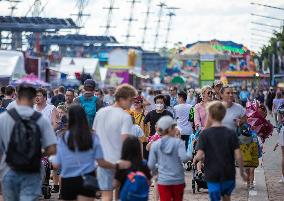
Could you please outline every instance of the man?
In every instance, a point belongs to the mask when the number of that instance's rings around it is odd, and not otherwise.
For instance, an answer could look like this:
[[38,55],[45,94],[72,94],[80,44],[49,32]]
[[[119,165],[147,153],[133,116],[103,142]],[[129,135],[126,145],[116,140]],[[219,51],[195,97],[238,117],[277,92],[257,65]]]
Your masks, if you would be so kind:
[[178,104],[177,99],[177,87],[173,86],[175,87],[171,87],[170,90],[170,106],[173,107]]
[[193,162],[195,164],[199,161],[204,161],[205,176],[205,180],[207,181],[210,200],[213,201],[217,201],[221,200],[221,195],[223,201],[230,201],[230,197],[235,187],[236,174],[235,165],[235,161],[237,161],[239,165],[240,169],[240,175],[245,182],[247,180],[247,176],[244,172],[243,166],[243,162],[238,140],[237,135],[234,131],[222,126],[222,121],[226,113],[226,109],[222,103],[218,101],[214,101],[208,105],[208,124],[210,127],[204,130],[201,134],[198,141],[197,150],[198,150]]
[[223,126],[224,126],[236,132],[237,128],[237,127],[241,125],[247,121],[246,114],[246,110],[241,105],[234,102],[234,95],[233,88],[227,85],[222,87],[221,91],[223,103],[226,109],[226,114],[222,122]]
[[247,89],[246,87],[242,87],[242,90],[240,92],[239,97],[241,101],[243,107],[246,107],[246,104],[248,100],[249,99],[251,94],[250,93]]
[[192,126],[190,122],[189,121],[189,113],[192,106],[186,103],[187,95],[185,92],[182,91],[178,93],[178,106],[177,104],[174,108],[176,116],[177,122],[177,127],[180,133],[181,137],[182,140],[185,141],[185,146],[187,151],[189,137],[192,133]]
[[166,98],[162,94],[158,95],[154,98],[155,106],[156,109],[151,111],[145,116],[144,120],[144,124],[146,124],[150,123],[150,134],[151,136],[155,134],[156,132],[155,126],[158,121],[162,116],[166,116],[168,115],[172,117],[173,117],[173,114],[165,109]]
[[196,103],[195,90],[193,89],[189,89],[188,91],[188,95],[186,103],[187,103],[192,106],[194,106]]
[[[11,136],[13,132],[14,126],[16,122],[8,112],[5,112],[0,115],[0,128],[1,132],[0,139],[0,154],[2,159],[1,162],[1,175],[3,196],[4,200],[15,201],[38,200],[41,193],[41,178],[40,169],[31,173],[29,172],[19,171],[12,167],[11,163],[7,164],[8,157],[7,152],[10,147],[8,142],[11,141]],[[18,90],[17,105],[15,105],[15,110],[18,115],[23,118],[28,119],[32,117],[36,113],[33,109],[33,105],[36,95],[36,89],[30,86],[26,85],[20,85]],[[49,121],[43,116],[39,115],[37,121],[35,122],[38,127],[40,136],[40,145],[39,150],[42,149],[44,150],[44,155],[48,156],[56,154],[56,138],[52,127]],[[40,168],[40,156],[37,163]],[[25,158],[26,152],[21,154]],[[42,154],[38,152],[39,156]],[[31,150],[25,150],[29,152]],[[34,135],[31,137],[35,137]]]
[[49,120],[54,129],[55,129],[58,127],[57,120],[57,112],[55,106],[51,105],[47,103],[47,91],[43,88],[39,88],[37,91],[36,98],[35,102],[34,109],[39,112],[46,118]]
[[213,89],[213,94],[214,92],[213,96],[214,95],[213,99],[216,100],[222,101],[220,100],[222,100],[221,93],[220,91],[223,85],[222,81],[220,80],[216,80],[215,82],[214,80]]
[[267,103],[265,103],[270,113],[271,115],[272,113],[272,111],[273,101],[276,95],[275,91],[273,87],[270,87],[267,95],[266,102]]
[[[105,160],[109,161],[114,163],[120,160],[122,144],[129,134],[132,134],[132,127],[133,125],[131,117],[125,110],[129,110],[132,104],[134,98],[137,94],[135,88],[127,84],[122,85],[118,86],[115,92],[115,101],[114,105],[108,106],[101,109],[97,114],[94,121],[93,128],[98,135],[99,136]],[[102,168],[98,168],[97,173],[99,185],[102,192],[102,197],[103,201],[113,201],[113,185],[114,171],[108,169]]]
[[95,96],[94,97],[95,92],[96,84],[92,79],[87,79],[84,83],[84,90],[83,95],[80,96],[75,99],[74,102],[76,104],[80,104],[84,109],[86,113],[90,129],[91,128],[93,124],[94,119],[98,110],[102,107],[102,101]]
[[56,108],[60,103],[64,103],[65,101],[65,97],[64,92],[65,94],[65,90],[64,86],[60,86],[58,89],[58,94],[52,97],[51,101],[51,105],[52,103]]
[[2,102],[2,106],[3,108],[7,108],[7,107],[10,103],[14,101],[15,93],[15,89],[14,87],[9,85],[9,87],[8,85],[5,89],[5,96]]
[[66,108],[69,108],[73,103],[75,97],[75,93],[73,89],[69,88],[71,89],[67,89],[65,95],[65,104]]

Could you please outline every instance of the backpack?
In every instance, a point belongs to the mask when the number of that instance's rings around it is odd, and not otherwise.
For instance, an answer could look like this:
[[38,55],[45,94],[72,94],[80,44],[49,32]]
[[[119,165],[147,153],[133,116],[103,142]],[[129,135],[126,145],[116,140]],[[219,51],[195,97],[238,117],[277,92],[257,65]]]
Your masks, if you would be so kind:
[[132,170],[127,176],[127,178],[121,190],[120,191],[120,200],[123,201],[147,201],[148,199],[149,189],[149,185],[146,177],[145,174],[139,171],[133,172]]
[[34,112],[31,117],[23,118],[18,114],[15,108],[7,111],[9,115],[13,118],[15,122],[10,138],[10,140],[6,154],[6,162],[10,168],[16,171],[27,172],[31,173],[40,172],[41,162],[41,132],[39,127],[36,123],[41,116],[40,112]]
[[87,99],[83,96],[79,96],[81,97],[79,98],[81,106],[83,107],[86,114],[89,126],[90,127],[92,127],[93,123],[96,113],[96,107],[97,97],[92,97],[92,99]]

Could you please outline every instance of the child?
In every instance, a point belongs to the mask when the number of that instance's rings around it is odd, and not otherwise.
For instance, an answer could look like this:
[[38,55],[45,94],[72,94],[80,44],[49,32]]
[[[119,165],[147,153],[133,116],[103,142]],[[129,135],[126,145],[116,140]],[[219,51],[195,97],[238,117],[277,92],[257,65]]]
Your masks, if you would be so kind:
[[130,161],[132,165],[129,169],[121,170],[117,170],[115,176],[115,186],[119,189],[121,190],[126,180],[129,173],[132,172],[140,171],[141,172],[147,177],[148,183],[150,183],[151,177],[150,171],[147,165],[146,161],[143,160],[142,155],[142,151],[143,150],[139,149],[140,142],[138,138],[134,136],[129,136],[124,142],[122,148],[121,159],[124,160]]
[[161,138],[156,141],[152,143],[148,163],[149,168],[153,171],[153,170],[158,169],[158,177],[157,181],[158,185],[158,189],[161,201],[172,200],[178,201],[182,201],[185,185],[185,179],[184,170],[182,162],[186,162],[190,160],[191,156],[187,155],[185,148],[185,143],[180,139],[176,137],[176,123],[171,116],[164,116],[159,119],[156,125],[158,131],[161,137]]
[[252,131],[249,125],[247,124],[243,124],[242,126],[237,129],[238,137],[240,145],[240,149],[243,157],[243,165],[245,168],[246,173],[248,176],[247,187],[251,189],[255,188],[254,187],[254,172],[255,168],[257,168],[259,164],[259,159],[261,156],[261,150],[259,145],[257,136],[256,132]]
[[229,201],[231,194],[235,187],[235,159],[238,163],[240,168],[240,174],[242,178],[246,181],[247,179],[245,174],[243,168],[242,158],[239,146],[237,135],[234,131],[222,126],[222,121],[226,113],[226,109],[222,103],[218,101],[214,101],[207,106],[208,115],[208,122],[210,127],[204,130],[201,134],[198,141],[197,153],[193,161],[195,165],[199,161],[204,161],[205,173],[205,180],[207,181],[209,194],[211,201],[217,201],[221,200],[221,196],[224,201]]

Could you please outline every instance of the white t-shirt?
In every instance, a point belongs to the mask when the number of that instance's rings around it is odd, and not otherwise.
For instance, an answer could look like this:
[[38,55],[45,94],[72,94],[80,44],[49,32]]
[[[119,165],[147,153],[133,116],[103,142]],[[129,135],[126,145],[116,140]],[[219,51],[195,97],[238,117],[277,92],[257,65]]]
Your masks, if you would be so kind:
[[45,108],[42,110],[41,111],[39,110],[38,109],[36,105],[34,105],[34,109],[39,112],[50,121],[51,124],[52,122],[52,113],[55,108],[55,106],[50,104],[47,104]]
[[99,110],[96,114],[94,121],[93,128],[98,136],[99,136],[104,155],[104,159],[113,163],[120,159],[121,154],[122,144],[121,135],[126,134],[132,134],[132,129],[133,123],[130,115],[121,108],[112,106],[108,106]]
[[233,103],[233,105],[229,108],[227,108],[225,117],[224,118],[222,122],[222,125],[226,127],[235,131],[237,130],[237,125],[235,119],[239,119],[245,116],[246,111],[244,107],[239,104],[235,103]]
[[135,123],[132,127],[132,131],[133,135],[135,135],[137,137],[141,137],[145,134],[144,133],[140,126],[136,124]]
[[6,110],[9,110],[16,107],[17,105],[17,103],[15,99],[13,102],[12,100],[11,104],[10,102],[6,108]]
[[175,106],[174,107],[175,113],[177,120],[177,127],[182,135],[188,135],[192,134],[192,126],[190,122],[189,121],[189,116],[190,110],[192,106],[189,104],[179,104]]

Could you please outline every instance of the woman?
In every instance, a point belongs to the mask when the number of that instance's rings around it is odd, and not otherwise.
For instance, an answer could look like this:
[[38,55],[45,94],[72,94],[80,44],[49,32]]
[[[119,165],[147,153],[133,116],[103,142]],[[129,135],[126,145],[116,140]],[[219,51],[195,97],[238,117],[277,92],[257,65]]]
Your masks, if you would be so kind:
[[209,85],[202,87],[200,96],[201,94],[202,101],[199,103],[195,105],[194,118],[195,130],[203,130],[206,126],[207,117],[206,106],[208,102],[212,101],[213,97],[213,94],[212,89]]
[[113,164],[108,162],[103,159],[103,154],[99,139],[98,137],[89,130],[88,123],[84,109],[79,105],[73,105],[69,108],[68,117],[69,117],[68,124],[68,129],[64,135],[58,140],[57,149],[57,153],[53,162],[53,167],[57,169],[61,167],[61,198],[64,200],[79,200],[90,201],[94,199],[96,193],[95,190],[86,189],[83,185],[83,176],[86,175],[95,176],[95,168],[96,170],[95,159],[99,166],[111,169],[126,168],[130,168],[130,162],[122,161],[119,163]]
[[143,103],[144,103],[143,99],[141,96],[137,96],[136,98],[135,96],[133,108],[129,112],[131,116],[133,116],[135,120],[134,124],[135,124],[139,125],[142,130],[143,130],[144,136],[140,137],[139,139],[143,146],[143,154],[144,158],[148,158],[148,154],[146,150],[147,141],[149,134],[150,131],[149,126],[147,123],[145,126],[144,121],[145,116],[144,114],[145,112]]
[[140,147],[140,143],[138,138],[134,136],[129,136],[124,142],[122,148],[121,159],[124,160],[130,161],[132,165],[129,169],[121,170],[117,171],[115,175],[115,186],[121,190],[127,178],[127,176],[130,172],[134,172],[138,171],[143,173],[147,178],[150,184],[151,176],[150,171],[147,165],[147,162],[142,159],[142,155]]

